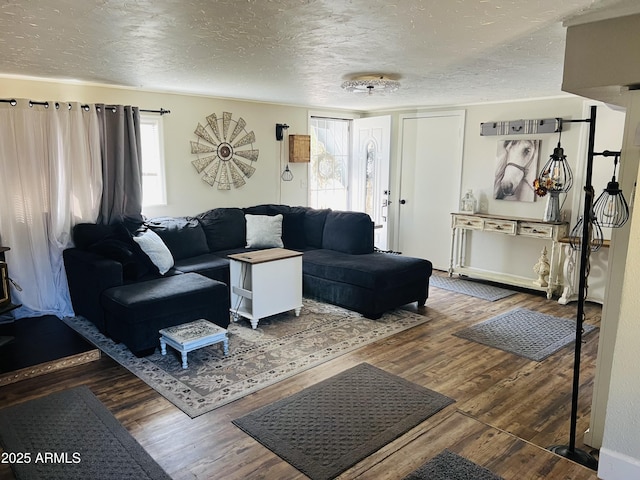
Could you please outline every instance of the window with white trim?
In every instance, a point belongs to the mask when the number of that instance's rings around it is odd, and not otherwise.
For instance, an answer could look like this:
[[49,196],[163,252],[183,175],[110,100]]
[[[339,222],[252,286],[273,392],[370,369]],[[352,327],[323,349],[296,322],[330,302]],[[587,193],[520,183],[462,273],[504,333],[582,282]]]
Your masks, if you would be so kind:
[[331,208],[335,210],[349,210],[350,206],[349,195],[349,189],[351,154],[351,119],[341,119],[317,117],[311,116],[310,121],[311,147],[311,158],[309,168],[309,206],[316,208]]
[[140,113],[140,128],[142,159],[142,191],[143,195],[142,206],[145,207],[159,205],[166,205],[166,190],[164,157],[162,119],[161,115],[145,114]]

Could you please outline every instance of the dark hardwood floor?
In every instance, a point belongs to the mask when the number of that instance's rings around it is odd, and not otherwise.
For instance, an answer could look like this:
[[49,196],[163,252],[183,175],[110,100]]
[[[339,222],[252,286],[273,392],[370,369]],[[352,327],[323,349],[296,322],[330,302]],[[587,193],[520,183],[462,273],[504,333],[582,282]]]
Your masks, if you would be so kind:
[[[489,302],[431,287],[426,308],[405,307],[428,317],[429,322],[362,348],[269,387],[194,419],[190,418],[132,374],[107,357],[93,362],[0,387],[0,406],[6,406],[85,383],[150,454],[175,479],[302,479],[306,477],[232,424],[231,420],[302,389],[359,363],[366,362],[453,398],[457,401],[343,473],[341,479],[400,479],[446,448],[490,469],[507,480],[549,479],[596,480],[594,472],[545,450],[549,445],[568,443],[574,347],[570,345],[540,363],[452,336],[456,331],[517,307],[524,307],[567,318],[575,318],[576,304],[562,305],[539,294],[522,292],[495,302]],[[591,402],[598,338],[598,331],[584,337],[578,423],[578,448],[591,449],[582,445],[582,434],[587,428]],[[586,304],[586,322],[599,327],[601,307],[595,304]],[[7,465],[0,465],[0,478],[14,478]]]
[[58,318],[52,315],[20,319],[12,322],[0,323],[0,336],[7,341],[0,344],[0,374],[11,372],[67,357],[87,352],[95,348],[82,337]]

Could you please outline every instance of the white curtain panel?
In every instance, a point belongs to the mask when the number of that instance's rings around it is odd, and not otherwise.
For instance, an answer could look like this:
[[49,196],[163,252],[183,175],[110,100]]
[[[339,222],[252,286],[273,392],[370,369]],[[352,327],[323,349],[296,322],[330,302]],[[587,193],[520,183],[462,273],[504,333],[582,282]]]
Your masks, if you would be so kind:
[[96,110],[93,106],[84,111],[80,104],[48,102],[48,108],[42,105],[30,105],[29,100],[20,99],[15,106],[0,102],[0,245],[12,248],[6,254],[10,277],[22,287],[22,291],[12,290],[12,301],[23,306],[14,312],[17,318],[36,315],[51,314],[59,316],[73,315],[62,257],[62,251],[72,245],[71,230],[76,223],[95,222],[99,211],[102,186],[100,139]]

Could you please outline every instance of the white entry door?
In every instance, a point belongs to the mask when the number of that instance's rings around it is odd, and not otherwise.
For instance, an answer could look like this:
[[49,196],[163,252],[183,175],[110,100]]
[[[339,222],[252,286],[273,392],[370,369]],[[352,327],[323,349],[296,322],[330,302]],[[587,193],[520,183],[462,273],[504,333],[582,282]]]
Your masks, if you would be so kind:
[[399,197],[393,196],[399,199],[398,246],[403,254],[429,259],[437,270],[445,270],[449,269],[451,229],[451,212],[457,212],[460,195],[465,114],[464,110],[448,112],[435,112],[413,115],[402,115],[400,119],[400,136],[401,173]]
[[388,250],[388,218],[390,154],[390,136],[391,116],[378,116],[353,120],[354,134],[353,173],[351,178],[355,180],[352,186],[351,199],[352,210],[365,212],[369,214],[375,224],[374,237],[374,245],[382,250]]

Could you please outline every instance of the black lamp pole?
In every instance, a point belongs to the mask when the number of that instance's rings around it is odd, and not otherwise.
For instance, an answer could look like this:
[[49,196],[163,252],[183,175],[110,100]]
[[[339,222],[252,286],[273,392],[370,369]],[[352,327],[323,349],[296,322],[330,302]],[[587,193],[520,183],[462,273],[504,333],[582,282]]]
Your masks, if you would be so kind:
[[586,451],[576,448],[576,437],[580,366],[585,300],[586,295],[587,269],[590,254],[591,224],[594,195],[592,180],[593,159],[596,154],[594,150],[596,119],[596,107],[592,105],[590,116],[586,121],[589,125],[588,152],[584,192],[585,192],[583,216],[579,286],[576,325],[576,332],[574,362],[572,401],[569,445],[556,445],[549,447],[549,450],[560,455],[597,471],[598,464],[596,459]]

